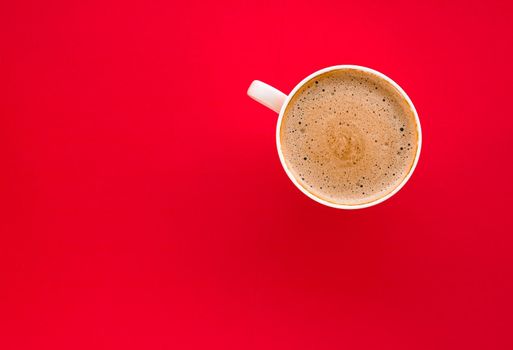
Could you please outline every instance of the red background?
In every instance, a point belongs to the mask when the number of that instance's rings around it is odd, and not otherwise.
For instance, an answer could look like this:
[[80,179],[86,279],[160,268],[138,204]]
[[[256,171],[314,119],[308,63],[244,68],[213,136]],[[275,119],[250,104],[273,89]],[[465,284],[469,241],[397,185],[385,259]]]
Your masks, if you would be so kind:
[[[511,161],[513,54],[512,6],[505,1],[413,2],[407,1],[259,2],[87,1],[3,1],[0,7],[0,343],[1,349],[132,349],[513,349],[513,247],[512,226],[513,166]],[[303,77],[325,66],[348,63],[368,66],[389,75],[407,91],[418,109],[424,132],[423,152],[415,174],[403,190],[382,205],[359,211],[341,211],[321,206],[299,193],[283,172],[274,145],[276,114],[246,97],[246,90],[252,79],[261,79],[288,93]]]

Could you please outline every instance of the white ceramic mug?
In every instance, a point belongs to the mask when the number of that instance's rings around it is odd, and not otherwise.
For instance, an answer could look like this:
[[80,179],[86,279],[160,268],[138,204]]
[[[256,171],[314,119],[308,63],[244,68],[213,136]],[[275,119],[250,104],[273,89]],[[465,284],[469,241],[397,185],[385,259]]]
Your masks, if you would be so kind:
[[[420,123],[416,110],[411,100],[400,86],[391,79],[383,74],[372,69],[365,67],[353,65],[338,65],[325,68],[313,73],[305,78],[287,95],[269,85],[257,80],[253,81],[248,89],[247,93],[250,97],[279,114],[277,123],[276,138],[278,152],[281,163],[287,175],[297,188],[306,195],[315,201],[330,207],[341,209],[357,209],[366,208],[380,203],[388,199],[400,190],[410,178],[418,162],[421,149],[422,137]],[[299,91],[304,84],[316,77],[327,72],[342,69],[354,69],[373,74],[389,82],[404,98],[410,106],[415,117],[418,137],[416,156],[412,165],[408,173],[399,185],[386,195],[371,202],[355,205],[340,204],[329,202],[316,196],[300,185],[287,166],[283,155],[280,138],[280,131],[284,113],[293,96]]]

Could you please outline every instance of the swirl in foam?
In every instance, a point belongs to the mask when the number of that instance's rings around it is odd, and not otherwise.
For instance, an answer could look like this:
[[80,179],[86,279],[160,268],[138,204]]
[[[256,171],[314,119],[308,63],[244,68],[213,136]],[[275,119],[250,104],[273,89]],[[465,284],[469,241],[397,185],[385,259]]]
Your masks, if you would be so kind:
[[284,114],[280,132],[282,151],[286,164],[300,185],[316,196],[332,203],[348,205],[356,205],[371,202],[385,196],[399,185],[406,176],[413,164],[416,155],[418,138],[414,113],[406,100],[389,82],[376,75],[358,70],[348,68],[329,72],[314,78],[308,82],[293,96]]

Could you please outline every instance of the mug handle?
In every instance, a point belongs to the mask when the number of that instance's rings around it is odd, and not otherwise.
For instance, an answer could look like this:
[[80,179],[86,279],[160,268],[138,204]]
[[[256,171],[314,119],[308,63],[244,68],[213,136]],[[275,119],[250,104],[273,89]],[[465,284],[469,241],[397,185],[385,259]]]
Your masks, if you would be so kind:
[[276,113],[280,113],[282,107],[287,97],[288,96],[275,88],[265,83],[258,80],[254,80],[249,87],[247,91],[248,96],[267,107],[276,112]]

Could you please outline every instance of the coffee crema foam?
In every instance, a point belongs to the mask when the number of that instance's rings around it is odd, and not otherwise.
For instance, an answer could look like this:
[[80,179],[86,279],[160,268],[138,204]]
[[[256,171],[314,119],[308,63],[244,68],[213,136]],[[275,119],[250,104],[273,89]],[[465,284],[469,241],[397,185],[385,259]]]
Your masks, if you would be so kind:
[[281,150],[287,166],[299,184],[315,196],[332,203],[344,205],[357,205],[372,202],[385,196],[396,188],[405,178],[413,165],[417,150],[418,136],[415,116],[409,104],[397,89],[387,81],[377,75],[355,69],[347,68],[325,73],[310,80],[295,93],[285,110],[280,131]]

